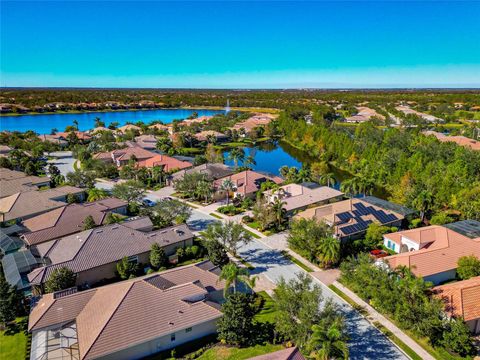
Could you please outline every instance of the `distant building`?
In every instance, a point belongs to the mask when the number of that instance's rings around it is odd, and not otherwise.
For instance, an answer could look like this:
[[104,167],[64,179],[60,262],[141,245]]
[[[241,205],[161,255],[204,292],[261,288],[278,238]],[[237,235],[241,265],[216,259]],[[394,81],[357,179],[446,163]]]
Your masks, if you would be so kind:
[[358,107],[357,108],[357,112],[355,115],[345,118],[345,122],[350,123],[359,123],[369,121],[373,119],[371,118],[376,118],[383,121],[385,120],[385,116],[384,116],[380,114],[375,110],[364,106],[360,106]]
[[127,147],[123,149],[117,149],[110,152],[105,152],[94,154],[93,158],[109,163],[110,162],[114,163],[118,167],[120,167],[128,164],[131,159],[135,159],[139,162],[157,156],[158,154],[154,152],[144,149],[135,143],[127,142]]
[[128,360],[141,358],[176,347],[185,343],[217,332],[217,322],[222,316],[221,308],[218,302],[222,297],[224,282],[219,280],[219,269],[209,262],[205,261],[200,263],[173,269],[80,292],[72,289],[44,295],[32,309],[29,318],[28,330],[32,333],[31,359],[76,359],[80,360],[95,359]]
[[440,226],[436,225],[420,228],[396,232],[384,235],[384,245],[398,254],[383,258],[382,260],[390,265],[391,269],[400,266],[408,266],[416,276],[422,276],[425,280],[438,284],[455,278],[458,259],[463,256],[473,255],[480,258],[480,222],[472,220],[465,220]]
[[238,131],[242,129],[247,133],[249,133],[257,127],[263,127],[267,126],[270,122],[276,118],[278,116],[271,114],[255,114],[255,115],[243,121],[236,124],[232,127],[232,130],[236,130]]
[[234,174],[234,171],[230,166],[219,163],[207,163],[205,164],[199,165],[189,169],[184,169],[180,171],[176,172],[170,176],[169,180],[168,180],[171,185],[176,181],[184,178],[185,174],[198,173],[205,174],[209,179],[214,180],[226,177]]
[[135,137],[135,143],[142,148],[146,150],[155,150],[156,148],[157,141],[157,137],[153,135],[142,135]]
[[469,279],[451,283],[435,287],[431,290],[434,296],[442,300],[445,306],[445,310],[450,317],[463,318],[470,330],[474,334],[480,334],[480,276]]
[[136,166],[139,167],[145,167],[150,168],[159,166],[163,168],[163,171],[168,172],[185,169],[190,168],[193,166],[191,162],[176,159],[176,158],[161,154],[157,154],[152,157],[138,162]]
[[409,107],[410,106],[398,105],[400,106],[396,106],[396,110],[403,112],[406,115],[415,115],[427,121],[432,122],[443,122],[444,120],[429,114],[423,113],[415,110]]
[[453,142],[460,146],[466,147],[471,149],[473,150],[480,151],[480,141],[474,140],[470,138],[468,138],[464,136],[450,136],[434,131],[423,131],[425,132],[421,132],[426,136],[433,136],[437,138],[440,142]]
[[55,268],[67,267],[77,274],[77,286],[90,286],[104,279],[110,279],[115,277],[117,262],[126,257],[133,262],[143,264],[148,264],[151,247],[155,242],[164,249],[167,256],[175,255],[177,249],[192,245],[193,235],[186,225],[175,226],[146,233],[130,227],[127,222],[99,227],[36,245],[31,247],[32,252],[37,256],[41,257],[46,265],[32,271],[28,276],[29,281],[41,291],[43,285]]
[[206,130],[198,133],[193,136],[199,141],[202,142],[209,141],[210,137],[212,137],[215,141],[216,142],[223,142],[228,140],[228,137],[224,134],[216,131],[210,130]]
[[369,224],[376,222],[382,225],[400,227],[404,219],[415,212],[415,211],[393,203],[371,196],[367,196],[363,198],[355,198],[313,208],[308,209],[296,215],[295,218],[315,219],[319,221],[324,221],[334,228],[335,235],[343,241],[358,238],[365,234]]

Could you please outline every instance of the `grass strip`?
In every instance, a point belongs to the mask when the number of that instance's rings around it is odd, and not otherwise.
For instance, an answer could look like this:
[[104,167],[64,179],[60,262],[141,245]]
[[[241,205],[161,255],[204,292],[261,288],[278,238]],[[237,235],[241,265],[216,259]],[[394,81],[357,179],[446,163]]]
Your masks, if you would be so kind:
[[215,213],[213,212],[209,214],[211,216],[218,219],[222,220],[223,218]]
[[315,271],[308,266],[291,255],[285,250],[284,250],[280,252],[282,253],[282,255],[300,267],[307,272],[312,272]]

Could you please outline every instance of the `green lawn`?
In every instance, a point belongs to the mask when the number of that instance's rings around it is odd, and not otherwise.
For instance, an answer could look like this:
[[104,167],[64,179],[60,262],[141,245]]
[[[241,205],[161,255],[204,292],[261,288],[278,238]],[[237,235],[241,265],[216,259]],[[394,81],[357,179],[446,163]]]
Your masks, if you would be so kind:
[[261,310],[255,315],[255,319],[259,322],[264,322],[262,323],[268,322],[273,323],[275,318],[276,309],[275,308],[275,304],[273,300],[265,291],[262,291],[257,293],[257,295],[262,297],[265,300]]
[[4,330],[0,332],[0,349],[1,359],[16,360],[26,360],[27,337],[22,330],[20,330],[12,335],[6,335]]
[[252,347],[244,348],[238,348],[222,346],[218,345],[208,350],[204,353],[197,359],[202,360],[242,360],[261,355],[277,351],[285,348],[281,345],[265,344],[267,345],[257,345]]

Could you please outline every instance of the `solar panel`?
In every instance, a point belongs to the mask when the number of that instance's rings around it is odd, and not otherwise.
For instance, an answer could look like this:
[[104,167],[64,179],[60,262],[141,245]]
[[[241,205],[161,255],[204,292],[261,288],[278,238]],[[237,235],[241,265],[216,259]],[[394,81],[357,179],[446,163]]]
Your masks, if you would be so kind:
[[362,216],[362,212],[358,210],[353,210],[352,212],[355,216],[356,217],[360,217]]
[[337,218],[338,218],[343,222],[348,222],[349,220],[349,219],[353,218],[352,214],[351,214],[348,212],[345,212],[337,214]]
[[[368,215],[370,212],[366,206],[361,203],[357,203],[353,205],[355,206],[358,211],[360,215]],[[354,211],[355,213],[355,210]]]

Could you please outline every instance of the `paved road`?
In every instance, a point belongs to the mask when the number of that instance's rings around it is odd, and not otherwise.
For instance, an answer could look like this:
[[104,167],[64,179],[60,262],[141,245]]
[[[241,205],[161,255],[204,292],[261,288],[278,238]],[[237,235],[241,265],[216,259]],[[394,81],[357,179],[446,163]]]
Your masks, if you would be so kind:
[[[349,305],[332,292],[329,288],[313,277],[314,281],[320,285],[325,299],[331,298],[339,307],[345,315],[349,334],[351,338],[349,342],[350,352],[350,359],[358,360],[373,359],[399,359],[404,360],[409,359],[399,349]],[[276,234],[261,240],[255,240],[239,249],[239,255],[255,267],[251,274],[264,276],[276,284],[282,277],[287,280],[293,279],[303,270],[283,256],[278,250],[275,250],[265,244],[276,244],[283,243],[284,234],[280,235]],[[202,231],[211,223],[219,220],[201,211],[194,209],[191,217],[187,223],[195,232]]]
[[[322,283],[315,279],[315,280],[322,288],[323,294],[326,299],[330,298],[340,307],[341,311],[345,314],[347,327],[351,338],[349,343],[350,351],[350,359],[409,359],[379,331]],[[259,240],[254,240],[239,250],[239,255],[255,267],[254,274],[262,274],[269,278],[272,282],[278,282],[282,277],[287,280],[295,278],[297,274],[304,271],[281,255],[279,251],[271,249]]]
[[69,172],[74,172],[74,168],[73,165],[76,160],[72,157],[72,152],[70,151],[61,151],[57,152],[51,153],[48,155],[56,157],[54,159],[50,160],[47,161],[48,164],[54,164],[60,171],[63,176],[65,176]]

